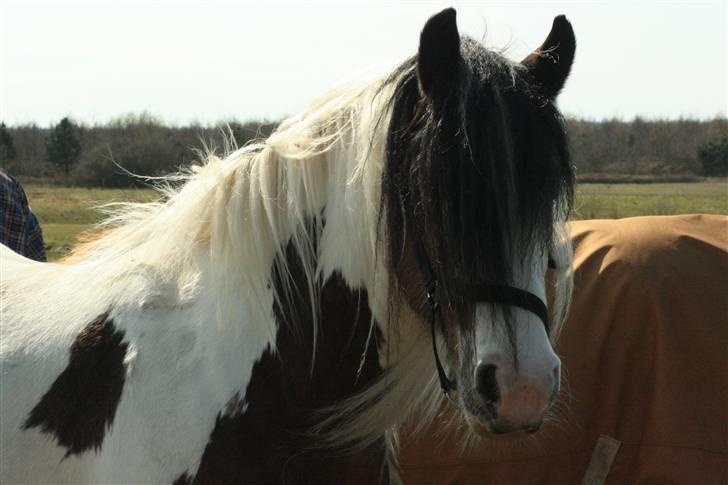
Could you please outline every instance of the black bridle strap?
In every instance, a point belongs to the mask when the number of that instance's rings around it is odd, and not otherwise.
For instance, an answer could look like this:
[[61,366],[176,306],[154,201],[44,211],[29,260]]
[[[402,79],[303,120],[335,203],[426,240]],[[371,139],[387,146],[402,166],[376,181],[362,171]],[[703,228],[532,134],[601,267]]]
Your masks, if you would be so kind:
[[[475,301],[514,306],[531,312],[540,318],[548,336],[550,331],[548,310],[544,302],[537,296],[525,290],[513,287],[501,285],[478,285],[473,288]],[[456,389],[456,382],[448,377],[440,360],[436,342],[436,326],[439,313],[439,305],[437,297],[438,283],[437,279],[424,252],[421,241],[416,241],[414,245],[416,258],[421,272],[426,279],[426,296],[431,315],[431,336],[436,368],[442,389],[445,395],[449,397],[450,391]]]
[[439,312],[439,305],[435,304],[432,308],[431,321],[431,328],[433,352],[434,353],[436,368],[440,382],[441,388],[445,395],[449,397],[449,392],[456,389],[456,382],[448,377],[440,360],[436,342],[436,327],[437,315]]
[[431,313],[431,331],[433,351],[434,355],[436,368],[442,390],[446,396],[450,397],[449,391],[456,389],[456,382],[448,377],[440,360],[436,342],[436,328],[437,318],[439,314],[439,305],[437,296],[438,288],[438,280],[432,269],[423,247],[421,240],[415,237],[414,246],[414,252],[420,271],[425,278],[426,299]]
[[[415,235],[413,242],[415,257],[420,270],[425,279],[426,298],[431,312],[431,335],[436,367],[441,387],[445,395],[449,397],[449,392],[456,389],[456,382],[448,377],[440,360],[436,342],[436,325],[439,312],[438,293],[438,280],[430,264],[421,239]],[[530,292],[509,286],[497,285],[478,285],[473,288],[475,300],[497,304],[515,306],[531,312],[538,316],[543,323],[548,336],[550,328],[547,307],[540,298]],[[553,260],[549,257],[549,267],[552,267]]]
[[[548,337],[550,334],[550,330],[548,310],[546,306],[540,298],[530,292],[509,286],[495,285],[480,285],[475,288],[475,301],[514,306],[532,312],[541,319]],[[439,306],[435,297],[435,293],[437,286],[437,280],[433,279],[428,283],[427,298],[431,311],[431,336],[436,368],[443,392],[449,397],[449,392],[456,389],[456,382],[448,377],[440,360],[436,342],[436,324],[439,311]]]
[[514,306],[523,309],[532,313],[539,317],[543,324],[547,335],[550,335],[549,314],[546,306],[542,299],[530,292],[515,287],[500,285],[479,285],[474,287],[474,296],[476,301],[485,302],[503,305]]

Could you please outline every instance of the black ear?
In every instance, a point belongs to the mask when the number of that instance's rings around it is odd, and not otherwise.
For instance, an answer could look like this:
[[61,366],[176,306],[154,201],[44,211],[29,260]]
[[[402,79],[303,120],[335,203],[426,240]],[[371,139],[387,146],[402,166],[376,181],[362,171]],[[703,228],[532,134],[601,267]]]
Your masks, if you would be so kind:
[[569,74],[574,58],[576,43],[574,34],[571,24],[563,14],[554,19],[551,31],[542,45],[523,60],[522,64],[528,68],[540,89],[542,94],[551,99],[555,98],[562,89]]
[[428,20],[421,32],[417,63],[417,71],[420,88],[424,95],[432,99],[438,97],[441,93],[445,94],[454,84],[457,78],[461,60],[460,49],[460,37],[456,23],[456,13],[454,9],[448,8],[433,16]]

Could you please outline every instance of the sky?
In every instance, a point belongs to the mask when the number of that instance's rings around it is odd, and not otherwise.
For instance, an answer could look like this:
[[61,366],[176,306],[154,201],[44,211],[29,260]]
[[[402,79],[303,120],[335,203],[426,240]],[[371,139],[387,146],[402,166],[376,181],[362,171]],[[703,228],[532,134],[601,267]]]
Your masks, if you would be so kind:
[[324,1],[128,0],[0,0],[0,120],[10,125],[29,123],[47,126],[67,116],[86,124],[103,123],[126,114],[147,112],[171,124],[212,123],[228,120],[277,119],[303,111],[311,100],[359,73],[390,69],[417,51],[420,30],[429,16],[451,5],[457,9],[460,32],[485,41],[486,45],[518,61],[542,43],[549,31],[553,17],[564,13],[573,25],[578,43],[571,76],[558,102],[565,115],[597,120],[608,118],[713,118],[728,113],[728,1],[582,1],[438,2]]

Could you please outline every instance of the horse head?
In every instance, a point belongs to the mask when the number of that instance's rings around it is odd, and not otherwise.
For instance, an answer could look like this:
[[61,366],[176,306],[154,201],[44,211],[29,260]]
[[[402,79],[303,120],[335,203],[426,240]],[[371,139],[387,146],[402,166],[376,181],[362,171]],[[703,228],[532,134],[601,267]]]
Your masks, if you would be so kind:
[[393,295],[412,310],[413,317],[432,334],[432,353],[442,389],[454,399],[475,432],[496,434],[518,430],[535,431],[540,427],[559,390],[560,362],[551,345],[563,318],[564,296],[548,310],[546,283],[549,260],[557,263],[556,273],[568,272],[571,252],[560,231],[572,206],[574,179],[563,121],[554,101],[566,81],[574,57],[575,38],[570,24],[563,15],[556,18],[544,44],[518,64],[458,33],[455,11],[449,8],[430,18],[421,33],[418,55],[402,66],[393,96],[382,191],[390,282]]

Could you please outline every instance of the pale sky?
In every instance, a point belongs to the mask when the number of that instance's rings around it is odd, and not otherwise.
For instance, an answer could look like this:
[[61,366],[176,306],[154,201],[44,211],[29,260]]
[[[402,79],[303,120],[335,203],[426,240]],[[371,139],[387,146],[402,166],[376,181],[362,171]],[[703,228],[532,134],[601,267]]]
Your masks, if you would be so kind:
[[170,123],[183,124],[195,121],[208,124],[223,120],[275,119],[302,111],[310,101],[347,78],[374,66],[390,68],[416,52],[421,28],[429,16],[448,6],[457,8],[460,32],[484,39],[487,46],[503,50],[513,59],[521,59],[545,39],[554,16],[563,13],[572,22],[577,38],[576,61],[559,103],[564,114],[589,118],[724,117],[728,111],[728,1],[635,2],[631,1],[391,2],[224,1],[44,0],[0,0],[0,120],[10,124],[35,122],[44,127],[66,116],[85,123],[102,123],[126,113],[149,112]]

